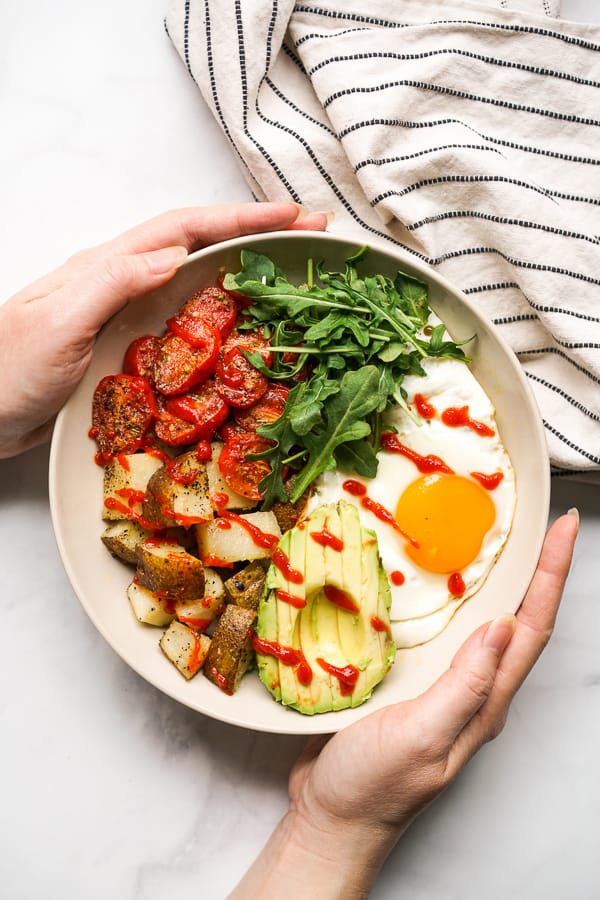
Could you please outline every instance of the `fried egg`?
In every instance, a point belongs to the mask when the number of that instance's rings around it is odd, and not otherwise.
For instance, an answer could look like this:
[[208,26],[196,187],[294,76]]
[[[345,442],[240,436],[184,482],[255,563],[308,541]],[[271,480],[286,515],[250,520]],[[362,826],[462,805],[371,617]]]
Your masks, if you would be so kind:
[[381,558],[390,583],[392,632],[398,648],[407,648],[429,641],[445,627],[461,604],[480,588],[507,540],[515,510],[516,492],[514,471],[497,429],[494,406],[465,363],[459,360],[426,359],[423,363],[426,376],[407,376],[403,382],[410,414],[397,405],[387,413],[376,477],[368,479],[336,469],[325,473],[316,480],[308,511],[343,498],[359,506],[362,524],[376,532]]

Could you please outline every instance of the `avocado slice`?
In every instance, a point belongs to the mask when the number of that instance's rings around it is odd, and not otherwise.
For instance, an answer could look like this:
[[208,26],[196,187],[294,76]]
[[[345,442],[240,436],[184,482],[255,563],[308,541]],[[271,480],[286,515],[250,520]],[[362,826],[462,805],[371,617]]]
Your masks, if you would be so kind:
[[257,625],[257,662],[261,680],[278,701],[308,715],[357,706],[364,702],[389,670],[396,654],[389,621],[390,589],[380,561],[376,534],[361,526],[358,509],[351,503],[340,502],[319,507],[282,537],[268,573],[265,594],[260,604]]

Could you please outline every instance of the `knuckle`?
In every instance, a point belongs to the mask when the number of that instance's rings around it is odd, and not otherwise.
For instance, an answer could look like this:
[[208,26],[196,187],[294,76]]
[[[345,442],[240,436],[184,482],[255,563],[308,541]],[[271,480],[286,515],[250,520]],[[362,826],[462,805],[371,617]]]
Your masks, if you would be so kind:
[[127,258],[116,256],[112,256],[102,261],[97,268],[97,275],[99,280],[108,289],[113,291],[126,292],[133,287],[134,274]]
[[489,694],[492,688],[494,681],[494,674],[481,672],[473,669],[468,669],[464,672],[463,679],[465,687],[477,702],[483,702]]

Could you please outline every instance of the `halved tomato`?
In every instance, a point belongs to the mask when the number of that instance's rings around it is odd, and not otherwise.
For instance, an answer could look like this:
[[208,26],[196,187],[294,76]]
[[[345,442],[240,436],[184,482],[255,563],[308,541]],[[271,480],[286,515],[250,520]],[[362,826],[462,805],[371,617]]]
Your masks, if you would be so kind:
[[268,379],[248,361],[243,352],[259,351],[267,366],[272,365],[273,354],[266,339],[255,333],[247,332],[232,336],[222,346],[218,356],[215,372],[215,383],[217,390],[232,407],[245,408],[253,405],[266,393],[269,383]]
[[123,373],[147,378],[151,386],[154,382],[154,373],[162,339],[153,335],[147,335],[135,339],[128,347],[125,354],[123,368]]
[[157,438],[169,446],[184,446],[192,444],[203,439],[203,428],[195,424],[185,420],[178,416],[173,414],[166,409],[164,399],[159,405],[159,415],[154,425],[154,432]]
[[215,339],[203,347],[193,347],[177,335],[170,333],[161,339],[154,377],[156,389],[167,396],[184,393],[207,379],[214,369],[219,350],[219,343],[218,334],[214,332]]
[[194,345],[194,337],[200,328],[198,324],[199,320],[207,324],[218,332],[222,339],[226,339],[234,328],[238,310],[236,300],[228,293],[219,287],[214,286],[205,288],[197,292],[185,303],[174,317],[167,321],[167,325],[173,332],[178,334],[190,343]]
[[272,472],[270,464],[267,459],[253,460],[248,460],[246,455],[261,453],[273,446],[273,442],[265,439],[253,433],[241,433],[231,437],[224,445],[218,460],[219,469],[225,481],[232,490],[250,499],[257,500],[263,499],[259,487],[260,482]]
[[147,433],[158,414],[156,399],[149,383],[145,378],[126,374],[106,375],[99,383],[93,395],[92,408],[92,427],[89,435],[95,439],[99,447],[98,462],[107,463],[116,455],[123,452],[132,453],[141,447]]
[[202,431],[202,438],[210,440],[216,431],[225,421],[229,413],[229,405],[216,390],[214,379],[209,377],[205,382],[193,390],[185,394],[169,398],[166,402],[165,407],[168,412],[194,424]]
[[270,382],[264,395],[251,407],[234,409],[233,414],[236,423],[247,432],[255,431],[262,425],[269,424],[280,418],[283,413],[286,404],[289,388],[277,383]]

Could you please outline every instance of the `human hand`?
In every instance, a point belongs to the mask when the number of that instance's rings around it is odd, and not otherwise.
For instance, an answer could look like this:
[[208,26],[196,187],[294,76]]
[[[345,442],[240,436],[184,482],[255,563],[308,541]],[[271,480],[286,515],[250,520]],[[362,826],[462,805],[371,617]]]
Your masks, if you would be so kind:
[[443,790],[481,746],[501,733],[510,703],[551,636],[570,563],[579,520],[575,511],[558,519],[547,534],[535,576],[516,616],[504,616],[479,628],[461,647],[449,668],[431,688],[417,698],[386,707],[333,735],[312,739],[292,770],[289,782],[290,808],[258,859],[230,898],[272,898],[284,891],[287,900],[309,896],[314,900],[366,898],[386,856],[413,819]]
[[89,365],[97,333],[105,322],[129,302],[141,298],[170,279],[191,251],[239,235],[284,229],[324,230],[328,217],[322,213],[307,214],[294,202],[277,203],[256,203],[173,210],[148,221],[101,245],[77,253],[62,266],[23,289],[0,307],[0,358],[3,372],[0,381],[0,458],[15,455],[46,440],[51,432],[56,414],[69,397]]

